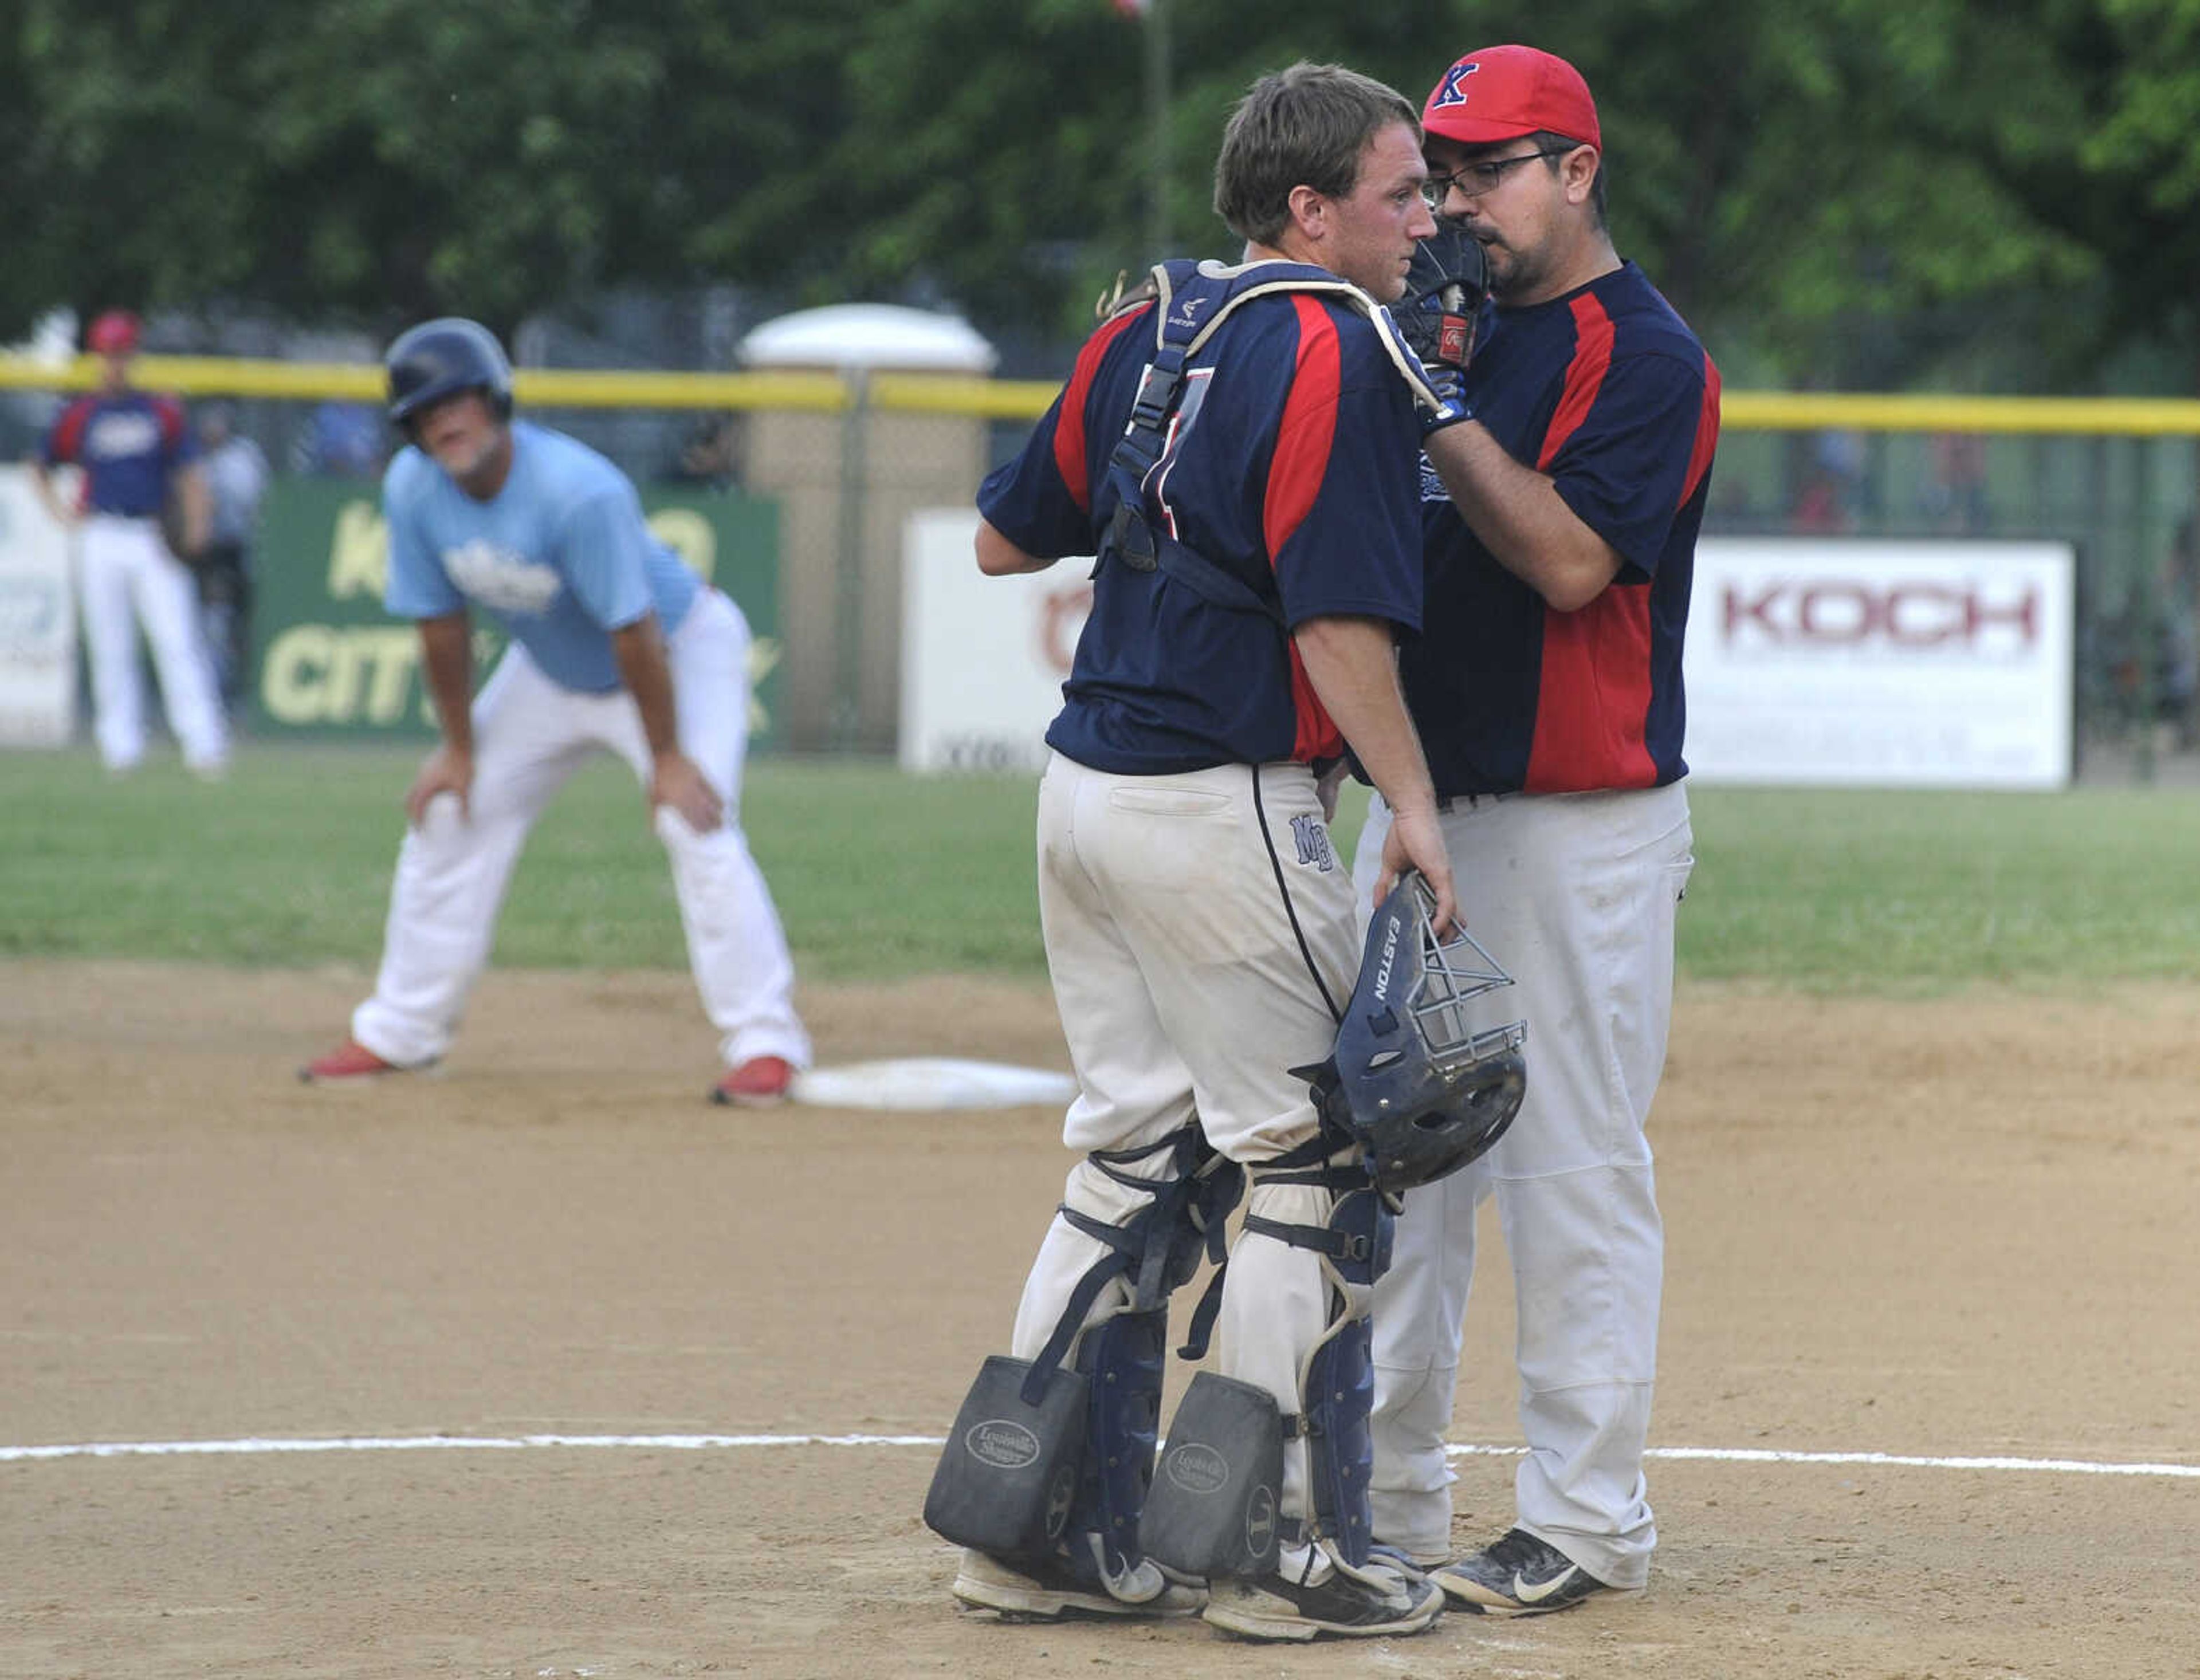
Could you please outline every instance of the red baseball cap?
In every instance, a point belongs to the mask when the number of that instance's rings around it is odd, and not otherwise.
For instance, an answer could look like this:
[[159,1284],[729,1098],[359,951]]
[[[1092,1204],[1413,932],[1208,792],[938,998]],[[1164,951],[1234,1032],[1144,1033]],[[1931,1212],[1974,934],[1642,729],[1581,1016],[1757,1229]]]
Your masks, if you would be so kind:
[[86,347],[95,354],[125,354],[135,352],[139,344],[140,324],[138,316],[127,310],[110,310],[101,314],[93,320],[86,334]]
[[1471,145],[1495,143],[1545,131],[1601,149],[1600,132],[1594,103],[1584,79],[1569,62],[1549,53],[1519,44],[1503,44],[1466,54],[1454,63],[1427,98],[1422,117],[1425,131]]

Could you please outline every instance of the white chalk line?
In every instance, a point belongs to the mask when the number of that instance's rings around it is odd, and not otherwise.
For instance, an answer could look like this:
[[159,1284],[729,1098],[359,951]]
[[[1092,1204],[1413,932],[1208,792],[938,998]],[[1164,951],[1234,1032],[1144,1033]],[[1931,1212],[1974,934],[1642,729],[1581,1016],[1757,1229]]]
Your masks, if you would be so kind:
[[502,1450],[551,1448],[691,1450],[781,1447],[939,1447],[945,1438],[871,1435],[699,1435],[595,1436],[531,1434],[521,1436],[350,1437],[317,1438],[253,1438],[201,1441],[71,1444],[44,1446],[0,1447],[0,1461],[84,1456],[97,1457],[430,1450]]
[[[0,1462],[61,1459],[440,1450],[510,1450],[539,1449],[699,1450],[785,1448],[939,1448],[945,1440],[937,1436],[777,1434],[568,1435],[546,1433],[511,1436],[354,1437],[149,1442],[116,1442],[0,1446]],[[1646,1456],[1659,1460],[2148,1477],[2200,1479],[2200,1465],[2006,1456],[1902,1455],[1873,1451],[1830,1452],[1763,1449],[1667,1447],[1649,1449]],[[1520,1456],[1522,1447],[1453,1444],[1446,1448],[1448,1456]]]
[[[1899,1467],[2200,1479],[2200,1465],[2004,1456],[1899,1455],[1875,1451],[1834,1452],[1773,1450],[1671,1447],[1647,1449],[1646,1457],[1665,1460],[1836,1466],[1850,1465]],[[1525,1448],[1447,1444],[1447,1455],[1521,1456]]]

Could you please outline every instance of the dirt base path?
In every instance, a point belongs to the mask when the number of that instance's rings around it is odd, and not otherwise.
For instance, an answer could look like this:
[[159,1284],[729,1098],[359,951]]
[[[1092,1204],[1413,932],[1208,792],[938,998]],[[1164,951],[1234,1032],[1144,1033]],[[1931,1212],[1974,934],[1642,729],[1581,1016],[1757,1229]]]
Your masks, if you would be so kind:
[[[291,1070],[337,1034],[364,977],[40,962],[0,965],[0,1666],[8,1677],[847,1676],[1496,1674],[1552,1677],[2200,1676],[2200,989],[2130,989],[2089,1000],[2004,995],[1889,1005],[1685,988],[1654,1128],[1670,1252],[1651,1486],[1663,1539],[1647,1593],[1529,1623],[1451,1616],[1419,1639],[1303,1651],[1228,1643],[1202,1627],[1003,1627],[952,1608],[951,1553],[916,1519],[934,1450],[869,1438],[940,1435],[980,1356],[1001,1347],[1022,1274],[1068,1164],[1051,1111],[737,1113],[706,1105],[710,1039],[682,977],[492,973],[444,1072],[350,1093],[303,1088]],[[1044,989],[934,981],[805,994],[825,1062],[922,1053],[1065,1065]],[[1453,1434],[1461,1456],[1457,1539],[1481,1544],[1511,1517],[1510,1291],[1491,1232]],[[228,1443],[219,1452],[28,1456],[21,1449],[104,1444]],[[867,1437],[857,1444],[670,1441],[690,1437]],[[1747,1455],[1896,1455],[1901,1465]],[[515,1444],[399,1448],[442,1436]]]

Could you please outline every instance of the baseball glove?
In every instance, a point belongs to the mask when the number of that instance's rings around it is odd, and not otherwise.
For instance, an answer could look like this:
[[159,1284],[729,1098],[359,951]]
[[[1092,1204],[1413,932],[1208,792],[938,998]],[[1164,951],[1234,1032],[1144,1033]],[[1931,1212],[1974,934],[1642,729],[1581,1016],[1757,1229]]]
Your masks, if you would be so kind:
[[1401,334],[1425,365],[1432,370],[1440,365],[1464,370],[1472,358],[1477,314],[1488,289],[1483,248],[1460,224],[1439,220],[1436,234],[1418,242],[1408,274],[1407,295],[1391,311]]

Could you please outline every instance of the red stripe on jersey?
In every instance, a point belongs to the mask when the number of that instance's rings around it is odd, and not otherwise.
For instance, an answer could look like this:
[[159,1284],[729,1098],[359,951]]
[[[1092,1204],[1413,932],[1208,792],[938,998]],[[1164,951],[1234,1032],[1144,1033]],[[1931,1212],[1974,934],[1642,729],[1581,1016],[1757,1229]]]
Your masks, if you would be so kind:
[[[1612,584],[1585,607],[1570,614],[1545,610],[1535,730],[1523,786],[1527,792],[1545,792],[1653,785],[1657,775],[1645,738],[1651,693],[1650,586]],[[1576,328],[1576,348],[1536,464],[1547,472],[1563,446],[1590,413],[1610,367],[1614,333],[1612,320],[1594,295],[1583,292],[1571,305]]]
[[1080,351],[1060,403],[1054,440],[1055,464],[1076,505],[1088,513],[1091,510],[1091,487],[1087,468],[1085,407],[1103,358],[1114,341],[1132,322],[1149,318],[1151,305],[1108,321],[1091,335]]
[[1652,696],[1650,588],[1647,583],[1610,586],[1588,605],[1571,614],[1545,610],[1540,681],[1533,741],[1523,787],[1526,792],[1545,792],[1645,787],[1655,785],[1656,767],[1646,744],[1647,719]]
[[1345,744],[1342,732],[1331,718],[1311,683],[1295,639],[1287,643],[1290,665],[1292,690],[1296,723],[1291,761],[1307,763],[1341,756]]
[[1556,411],[1547,431],[1536,465],[1547,473],[1559,451],[1591,411],[1610,366],[1614,333],[1612,322],[1594,295],[1584,292],[1570,305],[1576,323],[1576,345]]
[[[1264,540],[1271,563],[1308,515],[1321,489],[1330,460],[1341,388],[1341,352],[1335,324],[1319,300],[1302,295],[1291,299],[1298,318],[1299,345],[1293,381],[1281,417],[1264,499]],[[1292,759],[1301,763],[1337,755],[1343,751],[1343,736],[1315,692],[1294,640],[1289,644],[1296,723]]]
[[1299,343],[1293,382],[1281,417],[1264,500],[1264,539],[1271,563],[1308,515],[1319,493],[1330,459],[1341,387],[1340,349],[1335,325],[1318,299],[1302,294],[1290,299],[1298,316]]
[[75,399],[63,412],[54,429],[52,448],[56,463],[73,462],[77,458],[88,419],[97,402],[97,398],[87,396]]

